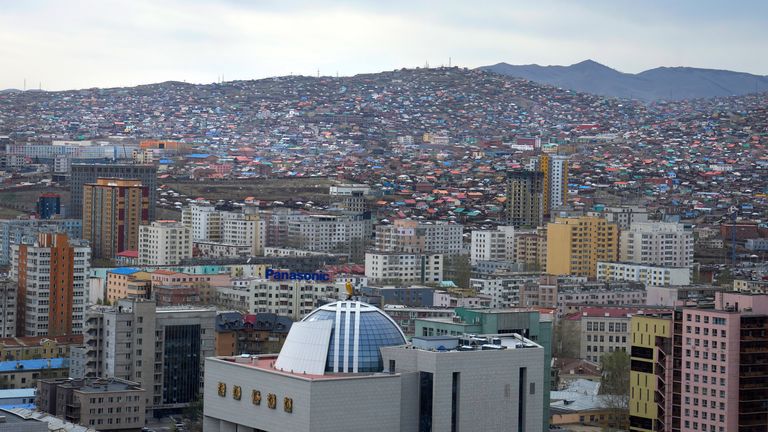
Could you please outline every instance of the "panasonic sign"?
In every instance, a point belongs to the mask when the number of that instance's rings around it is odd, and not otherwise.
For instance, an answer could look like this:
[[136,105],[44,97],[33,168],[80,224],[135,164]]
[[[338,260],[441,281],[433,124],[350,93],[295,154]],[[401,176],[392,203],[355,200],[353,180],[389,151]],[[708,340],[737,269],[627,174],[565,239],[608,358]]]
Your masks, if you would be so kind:
[[309,273],[291,272],[287,272],[275,271],[274,269],[268,268],[265,273],[265,278],[273,280],[296,280],[319,281],[326,281],[330,280],[330,275],[326,273]]

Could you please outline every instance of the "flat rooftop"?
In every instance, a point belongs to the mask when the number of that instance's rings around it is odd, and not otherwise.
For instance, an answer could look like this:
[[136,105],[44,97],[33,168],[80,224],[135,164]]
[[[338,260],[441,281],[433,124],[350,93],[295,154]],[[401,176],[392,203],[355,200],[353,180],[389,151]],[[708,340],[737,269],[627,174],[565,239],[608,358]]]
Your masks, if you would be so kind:
[[266,372],[310,381],[317,380],[332,380],[349,379],[378,376],[393,376],[393,374],[380,372],[356,373],[334,373],[328,372],[322,375],[302,373],[297,373],[281,370],[274,367],[277,357],[276,353],[268,355],[245,357],[216,357],[211,359],[215,360],[232,363],[240,366],[260,370]]

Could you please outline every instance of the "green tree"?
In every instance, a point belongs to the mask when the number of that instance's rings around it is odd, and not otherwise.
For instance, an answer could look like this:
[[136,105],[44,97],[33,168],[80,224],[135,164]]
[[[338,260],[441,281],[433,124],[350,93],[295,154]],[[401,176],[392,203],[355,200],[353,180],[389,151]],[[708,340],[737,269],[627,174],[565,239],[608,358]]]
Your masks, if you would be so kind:
[[602,377],[600,391],[601,397],[605,407],[609,409],[613,412],[612,416],[616,421],[618,429],[624,427],[628,424],[629,392],[630,394],[630,356],[624,351],[618,350],[604,355],[601,361]]
[[553,339],[553,356],[561,358],[579,358],[580,354],[580,331],[574,322],[561,319],[554,324]]

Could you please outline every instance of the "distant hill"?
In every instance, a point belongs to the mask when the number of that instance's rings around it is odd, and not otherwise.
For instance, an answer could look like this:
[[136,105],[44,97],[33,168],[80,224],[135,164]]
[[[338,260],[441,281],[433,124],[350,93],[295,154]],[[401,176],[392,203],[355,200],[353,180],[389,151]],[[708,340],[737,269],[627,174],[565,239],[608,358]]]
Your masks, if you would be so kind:
[[479,69],[573,90],[606,96],[638,99],[646,101],[691,99],[738,95],[768,91],[768,77],[732,71],[684,67],[660,67],[635,74],[623,73],[591,60],[587,60],[568,66],[512,65],[505,63],[481,67]]

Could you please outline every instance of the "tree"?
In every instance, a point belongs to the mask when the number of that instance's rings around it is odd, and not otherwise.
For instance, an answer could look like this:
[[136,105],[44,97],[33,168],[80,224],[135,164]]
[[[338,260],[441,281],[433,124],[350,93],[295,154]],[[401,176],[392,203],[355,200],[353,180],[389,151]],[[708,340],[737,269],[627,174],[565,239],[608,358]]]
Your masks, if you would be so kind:
[[580,358],[580,332],[575,322],[561,319],[554,324],[553,339],[553,356],[559,358]]
[[601,359],[602,377],[600,391],[604,405],[613,412],[612,416],[616,419],[617,427],[622,428],[628,424],[628,415],[630,384],[630,357],[624,350],[618,350],[611,353],[605,354]]

